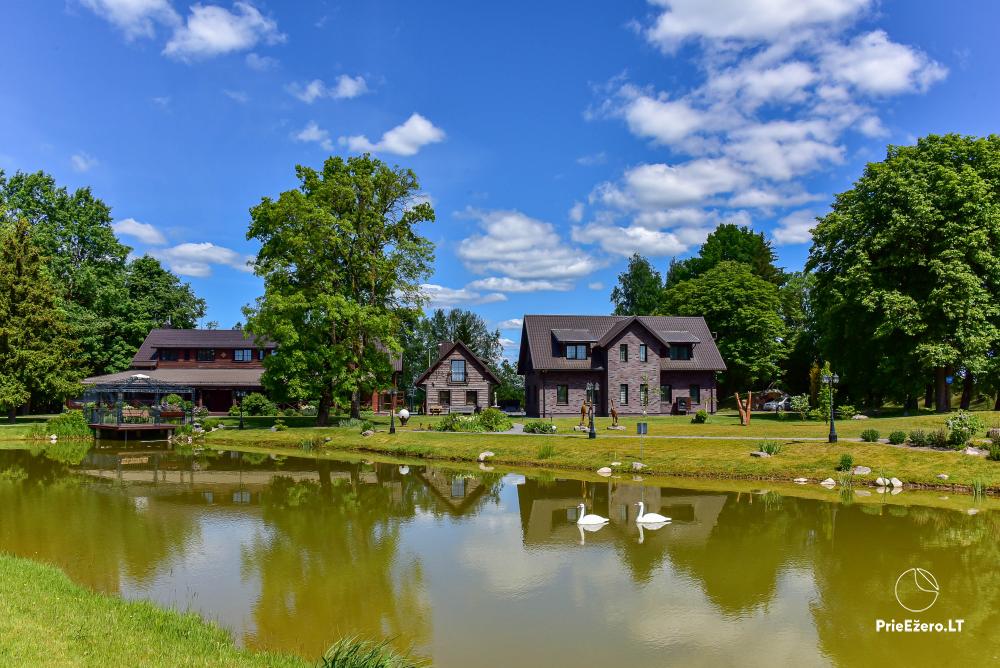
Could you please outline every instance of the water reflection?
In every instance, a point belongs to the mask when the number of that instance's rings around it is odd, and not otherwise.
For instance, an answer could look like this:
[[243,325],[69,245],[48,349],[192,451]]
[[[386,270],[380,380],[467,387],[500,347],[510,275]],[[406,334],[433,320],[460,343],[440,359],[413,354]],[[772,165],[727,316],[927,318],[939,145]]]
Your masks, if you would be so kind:
[[[988,510],[977,514],[901,504],[899,498],[830,493],[823,500],[785,496],[772,490],[704,491],[636,484],[611,477],[595,482],[545,475],[507,474],[432,466],[301,459],[212,451],[90,451],[80,446],[0,452],[0,549],[59,564],[76,580],[92,588],[197,611],[231,629],[240,643],[316,656],[333,640],[349,633],[390,639],[439,665],[506,665],[514,655],[519,666],[608,665],[853,664],[874,661],[1000,662],[996,628],[1000,628],[1000,514]],[[891,591],[897,574],[915,565],[929,569],[943,586],[940,600],[925,619],[964,618],[967,631],[955,636],[875,635],[874,619],[905,618]],[[639,527],[635,521],[640,500],[648,511],[672,517],[671,525]],[[579,503],[611,520],[601,527],[579,527],[576,522]]]

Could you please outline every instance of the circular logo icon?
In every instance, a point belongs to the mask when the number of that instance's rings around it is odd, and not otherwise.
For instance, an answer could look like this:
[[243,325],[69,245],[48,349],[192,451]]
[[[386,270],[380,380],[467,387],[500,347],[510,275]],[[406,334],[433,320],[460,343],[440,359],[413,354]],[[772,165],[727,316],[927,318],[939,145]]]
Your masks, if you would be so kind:
[[934,605],[939,595],[939,586],[935,577],[926,569],[915,567],[903,572],[898,578],[895,585],[895,595],[898,603],[905,609],[911,612],[917,613],[925,611]]

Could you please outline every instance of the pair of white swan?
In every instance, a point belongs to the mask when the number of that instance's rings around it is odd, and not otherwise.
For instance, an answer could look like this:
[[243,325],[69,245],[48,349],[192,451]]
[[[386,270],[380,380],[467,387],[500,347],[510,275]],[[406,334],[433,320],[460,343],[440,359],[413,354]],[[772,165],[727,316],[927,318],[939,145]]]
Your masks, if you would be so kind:
[[[671,518],[655,513],[644,513],[645,507],[643,502],[638,502],[639,510],[636,520],[636,524],[663,524],[671,521]],[[594,514],[585,514],[585,506],[582,502],[578,507],[580,514],[576,524],[583,526],[596,526],[608,523],[610,519]]]

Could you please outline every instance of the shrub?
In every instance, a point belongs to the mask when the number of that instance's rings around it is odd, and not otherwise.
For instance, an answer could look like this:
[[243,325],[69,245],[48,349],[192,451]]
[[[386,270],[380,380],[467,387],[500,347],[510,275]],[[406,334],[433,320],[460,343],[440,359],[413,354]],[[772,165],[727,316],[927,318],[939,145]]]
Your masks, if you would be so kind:
[[854,416],[857,412],[854,406],[848,404],[844,404],[835,408],[837,412],[838,417],[845,418],[850,418]]
[[273,428],[276,431],[284,431],[288,428],[282,419],[277,419],[274,421]]
[[888,439],[889,443],[897,445],[902,444],[906,441],[906,436],[905,432],[897,430],[890,433]]
[[38,439],[47,438],[54,433],[58,438],[69,439],[89,438],[91,434],[86,418],[81,410],[70,410],[49,419],[44,423],[33,425],[29,433],[30,437]]
[[840,461],[837,467],[838,471],[846,472],[852,470],[854,462],[852,455],[846,453],[841,455]]
[[985,429],[985,424],[982,419],[975,415],[966,411],[960,410],[957,415],[950,417],[946,422],[946,426],[949,432],[949,443],[956,448],[960,448],[970,441],[975,435]]
[[909,442],[911,446],[920,447],[926,447],[930,442],[930,435],[922,429],[915,429],[910,432],[909,437]]
[[691,420],[692,423],[698,424],[702,424],[707,422],[708,418],[708,412],[703,409],[699,409],[694,415]]
[[929,433],[928,444],[929,446],[937,448],[946,448],[949,444],[949,433],[944,429],[937,429]]
[[761,442],[760,447],[760,451],[772,456],[778,455],[782,448],[782,444],[773,440],[766,440]]
[[326,651],[318,664],[320,668],[417,668],[422,664],[412,661],[408,656],[398,654],[389,647],[387,642],[378,643],[353,637],[348,637],[337,642]]
[[512,428],[513,424],[509,416],[501,410],[491,407],[483,410],[479,413],[478,418],[485,431],[494,432],[506,431]]
[[524,424],[523,431],[530,434],[548,434],[555,433],[557,429],[556,425],[547,421],[536,420]]
[[551,457],[555,454],[555,447],[551,444],[544,444],[539,450],[537,454],[537,458],[541,460],[547,459]]
[[[274,415],[276,412],[276,406],[261,393],[254,392],[247,395],[242,402],[244,414],[252,416]],[[237,414],[239,413],[237,408]]]
[[228,411],[228,415],[231,417],[238,417],[240,414],[240,408],[238,404],[233,404]]
[[318,415],[318,408],[314,405],[305,405],[301,407],[300,411],[303,416],[310,417],[314,417]]
[[820,421],[826,421],[826,416],[822,410],[818,409],[813,409],[808,412],[807,417],[809,419]]
[[860,436],[863,441],[868,442],[877,442],[880,437],[880,433],[878,430],[871,428],[863,430]]
[[988,446],[988,450],[987,459],[993,461],[1000,461],[1000,442],[993,442]]
[[791,410],[798,413],[800,415],[800,419],[804,420],[807,419],[810,408],[810,401],[808,393],[791,397]]
[[199,418],[204,418],[209,416],[210,412],[208,408],[201,406],[202,407],[194,408],[193,413],[194,417]]
[[167,395],[162,399],[161,404],[166,405],[178,407],[183,407],[185,403],[183,399],[178,394],[172,393]]
[[355,418],[346,418],[340,420],[337,424],[338,427],[343,428],[349,428],[356,429],[360,432],[374,428],[374,424],[367,420]]
[[202,427],[205,431],[211,431],[221,425],[221,421],[217,418],[207,418],[201,421]]
[[456,413],[449,413],[442,418],[436,425],[437,431],[464,432],[481,432],[486,430],[479,420],[478,416],[470,415],[469,416]]

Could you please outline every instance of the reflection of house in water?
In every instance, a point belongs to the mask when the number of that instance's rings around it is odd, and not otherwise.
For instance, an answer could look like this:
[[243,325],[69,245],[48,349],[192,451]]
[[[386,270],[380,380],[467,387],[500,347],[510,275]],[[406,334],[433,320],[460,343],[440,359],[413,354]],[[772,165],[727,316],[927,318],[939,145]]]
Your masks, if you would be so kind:
[[431,492],[435,499],[439,501],[438,507],[451,515],[462,516],[477,508],[490,488],[481,479],[464,474],[446,471],[432,467],[426,467],[421,470],[415,470],[415,476],[424,483]]

